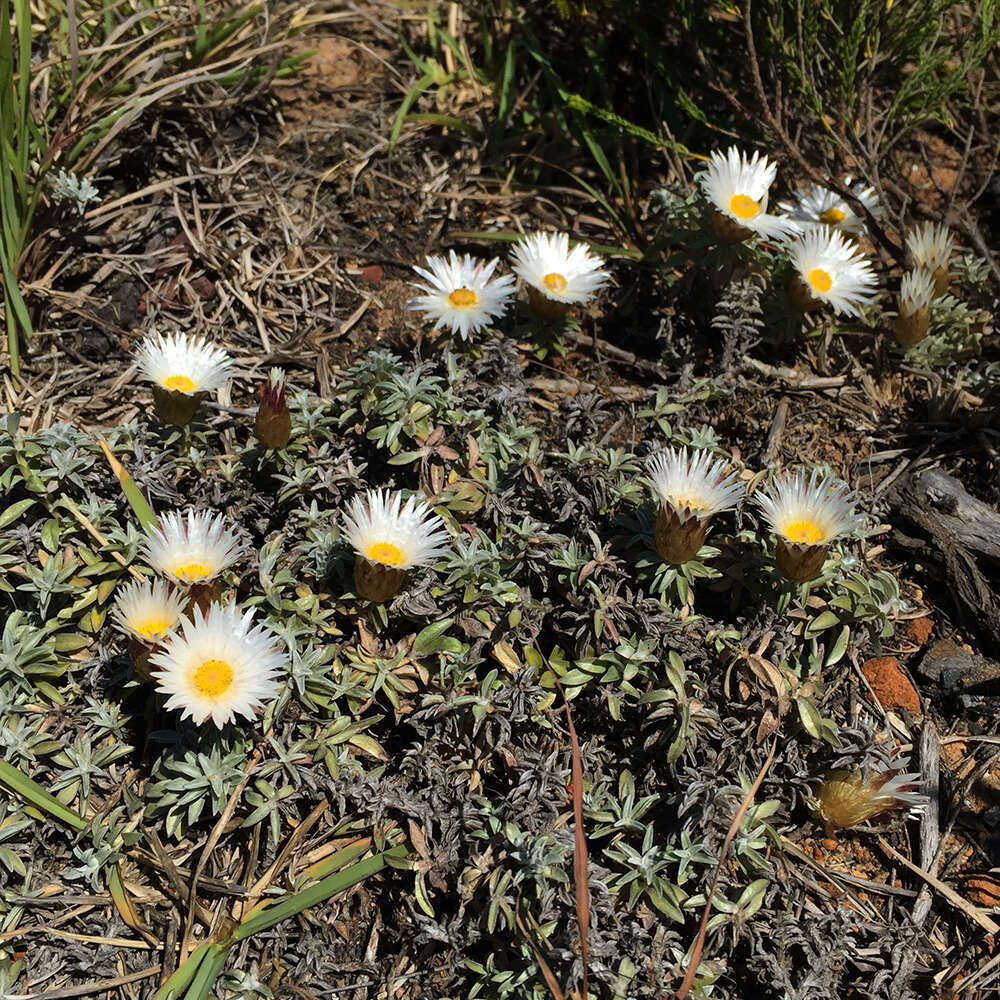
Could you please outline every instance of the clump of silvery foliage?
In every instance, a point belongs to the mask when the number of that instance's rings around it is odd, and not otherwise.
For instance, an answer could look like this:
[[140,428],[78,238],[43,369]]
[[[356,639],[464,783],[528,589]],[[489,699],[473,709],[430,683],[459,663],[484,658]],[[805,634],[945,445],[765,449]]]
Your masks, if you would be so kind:
[[99,191],[87,178],[82,178],[71,171],[59,168],[47,175],[46,179],[50,193],[57,204],[71,207],[79,214],[83,214],[90,203],[98,203],[102,200]]

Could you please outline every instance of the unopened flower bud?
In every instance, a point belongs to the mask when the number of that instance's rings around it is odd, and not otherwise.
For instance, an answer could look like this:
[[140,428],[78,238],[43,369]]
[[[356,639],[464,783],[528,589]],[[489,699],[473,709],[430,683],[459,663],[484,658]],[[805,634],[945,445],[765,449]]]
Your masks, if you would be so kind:
[[915,344],[924,338],[928,332],[931,302],[936,295],[936,277],[931,273],[919,267],[902,278],[900,288],[895,333],[898,340],[905,345]]
[[291,434],[291,416],[286,402],[284,374],[281,369],[272,368],[267,381],[258,388],[259,404],[255,422],[255,435],[266,448],[281,449],[287,445]]

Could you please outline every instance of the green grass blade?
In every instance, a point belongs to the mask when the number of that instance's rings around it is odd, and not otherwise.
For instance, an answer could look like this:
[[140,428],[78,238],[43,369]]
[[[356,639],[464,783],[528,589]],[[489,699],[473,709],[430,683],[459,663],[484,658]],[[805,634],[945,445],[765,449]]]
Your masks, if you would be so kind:
[[393,149],[399,138],[405,120],[409,110],[423,91],[430,87],[435,78],[433,72],[427,72],[413,85],[404,97],[394,121],[389,140],[389,151]]
[[624,221],[620,215],[600,191],[586,181],[569,170],[568,170],[555,163],[556,168],[569,175],[577,186],[583,189],[596,203],[602,207],[607,214],[614,222],[619,233],[627,234],[628,230]]
[[578,94],[560,90],[560,96],[567,108],[592,116],[626,134],[658,148],[670,149],[684,156],[692,156],[691,151],[684,145],[659,135],[628,120],[608,109],[600,107]]
[[515,37],[509,44],[505,54],[503,71],[499,91],[499,101],[497,115],[497,120],[501,126],[505,126],[508,114],[513,104],[511,97],[513,84],[515,76],[517,40]]
[[0,784],[6,787],[22,800],[35,806],[76,831],[82,831],[88,828],[88,821],[62,804],[39,784],[6,761],[0,760]]
[[466,53],[451,34],[443,28],[438,25],[437,34],[441,40],[453,54],[457,62],[462,64],[471,78],[484,85],[489,82],[485,74],[476,67],[470,63]]
[[409,120],[423,122],[460,132],[475,138],[480,138],[481,132],[469,123],[451,115],[436,113],[415,113],[407,116]]
[[371,846],[370,838],[366,838],[362,841],[344,848],[317,862],[306,870],[306,874],[312,879],[322,879],[327,877],[366,852]]
[[17,283],[17,269],[30,226],[37,195],[37,185],[28,180],[29,164],[34,156],[41,161],[45,142],[31,119],[30,100],[32,34],[31,10],[28,0],[0,0],[0,214],[3,228],[0,252],[10,367],[14,374],[19,374],[19,335],[32,336],[32,326],[24,300]]
[[214,986],[215,982],[223,968],[227,959],[230,948],[230,944],[213,944],[208,950],[204,959],[200,962],[195,975],[185,994],[185,1000],[207,1000]]
[[407,853],[406,848],[400,845],[351,866],[344,871],[332,875],[305,889],[287,896],[240,922],[233,933],[231,941],[237,942],[266,929],[307,909],[356,884],[383,869],[391,858],[404,858]]
[[121,463],[117,460],[104,440],[99,438],[99,443],[112,470],[118,479],[126,498],[142,528],[146,530],[152,530],[158,524],[158,519],[133,479]]
[[[18,40],[18,67],[19,73],[17,94],[20,114],[18,125],[23,129],[30,113],[29,108],[31,74],[32,34],[32,18],[29,0],[14,0],[14,8]],[[21,148],[22,166],[26,171],[29,161],[29,150],[26,141]],[[20,138],[25,139],[23,131]]]
[[174,1000],[182,995],[193,982],[203,963],[207,964],[211,961],[209,953],[219,947],[213,942],[207,942],[200,946],[185,959],[154,996],[153,1000]]
[[207,47],[208,21],[204,0],[196,0],[196,5],[198,13],[198,19],[195,38],[192,48],[192,56],[191,61],[193,65],[197,66],[202,61]]
[[211,31],[207,35],[205,39],[205,53],[210,52],[215,48],[226,41],[238,32],[259,13],[259,8],[255,6],[244,12],[222,21]]

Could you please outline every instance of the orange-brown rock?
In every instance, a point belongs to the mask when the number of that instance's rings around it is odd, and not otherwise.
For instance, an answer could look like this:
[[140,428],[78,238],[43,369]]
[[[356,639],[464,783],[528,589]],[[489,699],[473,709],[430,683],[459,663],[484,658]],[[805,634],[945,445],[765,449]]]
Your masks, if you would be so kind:
[[919,713],[921,709],[919,696],[897,659],[891,656],[868,659],[862,666],[863,672],[883,708],[903,708],[914,713]]
[[904,630],[906,637],[916,644],[921,646],[928,641],[933,631],[934,624],[932,619],[926,616],[921,617],[909,620],[906,624]]

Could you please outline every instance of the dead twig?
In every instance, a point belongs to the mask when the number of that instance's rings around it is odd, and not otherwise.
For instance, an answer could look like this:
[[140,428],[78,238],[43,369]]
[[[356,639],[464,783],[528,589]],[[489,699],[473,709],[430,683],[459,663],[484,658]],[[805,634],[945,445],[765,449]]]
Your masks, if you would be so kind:
[[983,911],[966,900],[955,890],[909,860],[889,844],[883,837],[879,836],[877,842],[884,852],[923,880],[942,897],[967,916],[990,934],[1000,933],[1000,925],[995,922]]
[[58,990],[34,994],[34,1000],[66,1000],[70,998],[109,993],[111,990],[158,975],[162,966],[158,963],[150,968],[111,979],[98,981]]
[[745,0],[743,14],[745,34],[752,80],[759,105],[768,126],[781,142],[785,149],[812,181],[829,188],[850,205],[857,214],[865,219],[869,231],[896,263],[903,263],[906,251],[890,239],[868,207],[848,188],[831,178],[823,176],[813,168],[771,109],[762,79],[752,23],[751,11],[752,5],[751,0]]
[[565,712],[571,743],[572,765],[572,801],[574,817],[574,873],[576,912],[580,936],[581,958],[583,967],[582,994],[584,1000],[588,995],[588,949],[589,917],[588,856],[583,821],[583,776],[581,752],[568,701],[560,683],[556,681],[563,699]]
[[761,460],[763,466],[768,467],[774,464],[780,453],[781,438],[784,430],[789,412],[789,401],[787,397],[782,397],[777,404]]

